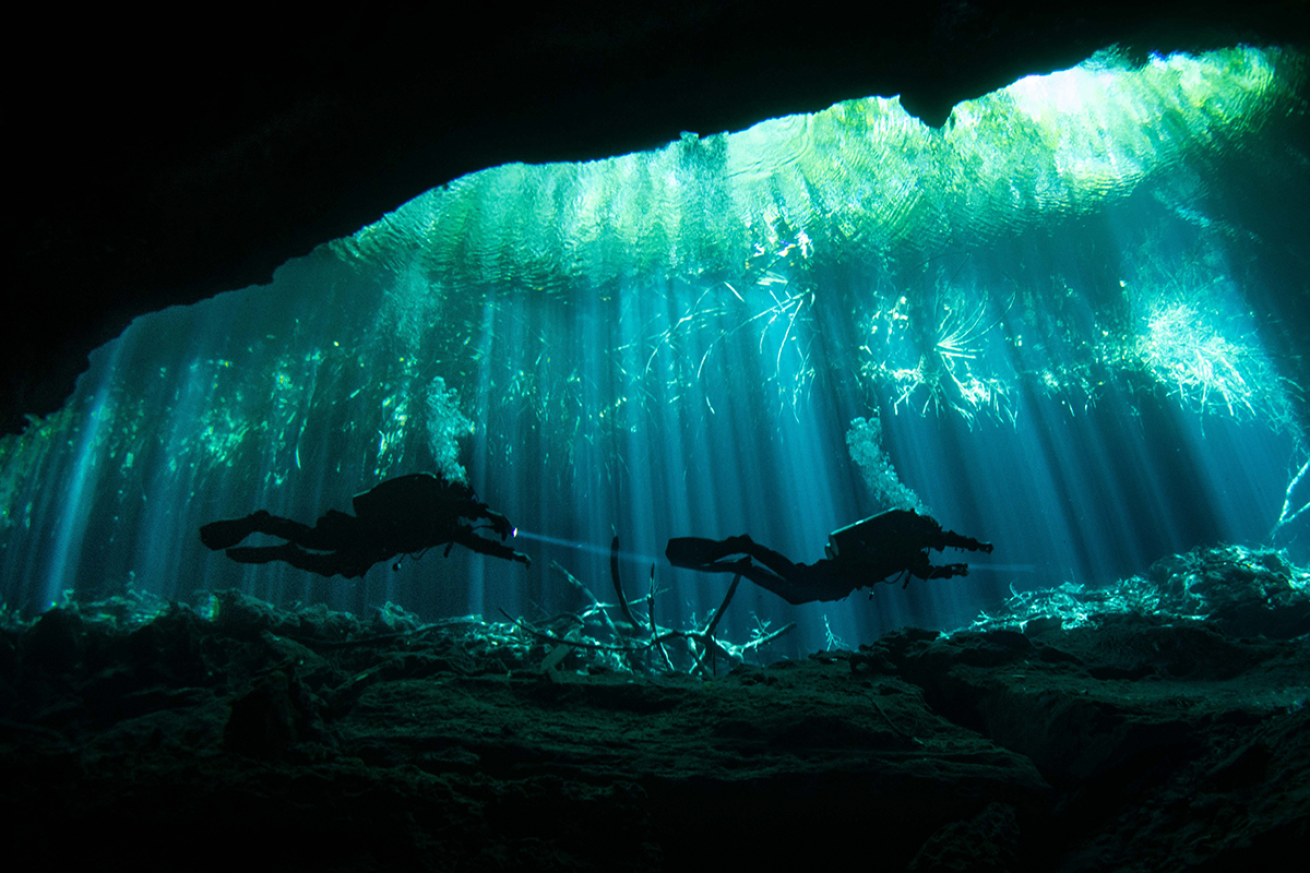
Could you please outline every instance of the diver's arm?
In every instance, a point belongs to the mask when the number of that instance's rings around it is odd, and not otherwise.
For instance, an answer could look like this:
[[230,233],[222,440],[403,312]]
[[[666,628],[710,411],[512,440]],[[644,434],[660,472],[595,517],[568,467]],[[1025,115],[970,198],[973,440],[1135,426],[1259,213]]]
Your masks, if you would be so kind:
[[492,528],[499,536],[502,541],[512,534],[515,530],[513,526],[503,514],[493,511],[485,504],[480,504],[481,515],[486,518],[491,522]]
[[470,491],[468,496],[461,506],[458,513],[460,518],[476,523],[484,519],[490,522],[491,529],[503,540],[512,535],[515,529],[506,516],[491,509],[488,504],[478,500],[474,494]]
[[478,536],[471,530],[461,526],[455,534],[454,541],[476,552],[519,562],[531,566],[531,558],[527,555],[519,552],[501,543]]
[[984,543],[974,538],[965,536],[949,530],[943,530],[939,539],[931,546],[939,551],[947,547],[971,551],[981,551],[985,553],[991,553],[995,547],[990,543]]
[[908,587],[911,576],[926,580],[933,579],[942,579],[968,575],[968,565],[964,563],[959,563],[944,565],[932,565],[926,551],[921,551],[915,557],[905,568],[908,574],[904,581],[903,587]]

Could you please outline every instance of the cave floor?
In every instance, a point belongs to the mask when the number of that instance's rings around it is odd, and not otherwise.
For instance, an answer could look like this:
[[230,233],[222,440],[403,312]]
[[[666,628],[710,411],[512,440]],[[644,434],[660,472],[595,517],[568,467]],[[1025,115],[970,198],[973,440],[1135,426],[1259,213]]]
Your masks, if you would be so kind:
[[37,846],[44,864],[114,859],[216,868],[251,863],[331,870],[416,869],[645,870],[826,863],[855,854],[892,870],[1166,870],[1256,868],[1303,845],[1310,819],[1310,636],[1239,638],[1209,623],[1117,614],[1072,631],[1033,622],[1028,633],[896,631],[857,651],[830,651],[765,667],[742,664],[706,676],[654,675],[584,666],[576,652],[543,670],[550,647],[503,647],[459,623],[415,632],[344,633],[332,616],[296,619],[235,594],[213,619],[178,606],[133,629],[109,629],[59,609],[26,628],[6,630],[0,666],[0,808],[19,840]]

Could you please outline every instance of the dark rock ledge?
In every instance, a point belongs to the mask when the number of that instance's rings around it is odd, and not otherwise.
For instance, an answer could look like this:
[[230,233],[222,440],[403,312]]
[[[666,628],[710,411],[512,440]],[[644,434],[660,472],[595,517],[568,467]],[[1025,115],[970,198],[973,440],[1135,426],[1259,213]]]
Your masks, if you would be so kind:
[[145,616],[125,602],[57,608],[33,623],[11,621],[0,637],[0,812],[14,841],[50,870],[110,859],[160,868],[549,870],[810,869],[850,863],[890,870],[1264,870],[1304,846],[1310,817],[1310,636],[1233,635],[1214,619],[1172,619],[1157,613],[1105,613],[1067,630],[1057,621],[1028,621],[1025,630],[896,631],[855,652],[835,651],[764,667],[742,665],[711,679],[579,668],[582,652],[543,673],[547,648],[514,625],[455,620],[427,626],[392,608],[366,622],[319,608],[287,613],[235,593],[220,593],[203,609],[171,605]]

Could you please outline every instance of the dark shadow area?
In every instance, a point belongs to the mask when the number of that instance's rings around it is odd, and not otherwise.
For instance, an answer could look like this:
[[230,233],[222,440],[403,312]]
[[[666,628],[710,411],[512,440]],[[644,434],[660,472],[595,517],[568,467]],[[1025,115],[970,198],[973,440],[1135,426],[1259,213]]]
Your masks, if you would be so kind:
[[888,870],[1158,869],[1181,860],[1203,869],[1272,868],[1303,845],[1310,822],[1310,636],[1309,574],[1273,552],[1228,547],[1168,557],[1146,574],[1105,589],[1060,588],[1018,595],[964,632],[900,629],[854,651],[829,651],[766,666],[743,663],[720,675],[626,669],[599,642],[626,632],[596,612],[537,623],[451,620],[426,625],[391,604],[367,619],[317,608],[286,612],[234,592],[219,592],[196,608],[129,598],[56,607],[30,624],[11,619],[0,635],[0,815],[53,867],[104,859],[216,869],[251,862],[340,870],[423,869],[649,870],[792,864],[812,859],[818,834],[825,852],[873,857]]
[[14,87],[8,115],[16,180],[7,193],[11,258],[5,282],[24,302],[21,318],[6,319],[0,353],[0,432],[21,431],[25,414],[46,415],[65,402],[90,350],[116,336],[136,315],[269,280],[276,267],[324,242],[353,232],[423,191],[479,169],[508,162],[579,161],[658,147],[687,130],[705,134],[742,129],[765,118],[823,109],[843,99],[899,94],[907,110],[936,127],[955,105],[1029,75],[1067,68],[1113,43],[1134,55],[1235,45],[1304,43],[1308,20],[1302,3],[1161,2],[1048,4],[1027,0],[868,5],[720,2],[586,3],[516,9],[464,7],[453,17],[442,7],[281,18],[229,6],[197,30],[162,33],[150,13],[83,12],[71,23],[50,8],[27,7],[11,23],[28,48],[5,65]]

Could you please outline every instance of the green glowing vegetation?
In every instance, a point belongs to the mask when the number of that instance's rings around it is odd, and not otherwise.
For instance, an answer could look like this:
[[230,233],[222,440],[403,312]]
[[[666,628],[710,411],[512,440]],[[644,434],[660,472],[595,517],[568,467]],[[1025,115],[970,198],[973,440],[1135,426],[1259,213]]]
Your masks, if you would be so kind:
[[1215,248],[1176,262],[1142,254],[1135,256],[1136,276],[1121,282],[1128,311],[1127,326],[1107,335],[1098,352],[1110,366],[1132,374],[1143,374],[1183,407],[1201,415],[1221,415],[1237,420],[1256,420],[1279,432],[1289,432],[1303,440],[1293,401],[1299,387],[1282,376],[1264,349],[1255,320],[1237,290],[1235,282]]
[[[726,400],[720,387],[731,370],[758,371],[783,411],[805,402],[813,386],[837,369],[857,373],[864,391],[886,391],[892,410],[1013,423],[1019,411],[1020,382],[1062,398],[1071,412],[1096,402],[1104,386],[1125,371],[1149,373],[1190,405],[1248,413],[1277,407],[1277,377],[1258,366],[1255,348],[1223,336],[1187,335],[1166,309],[1149,318],[1145,334],[1131,324],[1129,292],[1101,300],[1093,313],[1076,311],[1075,300],[1098,294],[1081,286],[1085,264],[1070,264],[1040,284],[1010,276],[1001,282],[910,266],[968,253],[1039,226],[1094,213],[1170,176],[1186,161],[1214,154],[1261,129],[1269,117],[1294,105],[1305,66],[1295,53],[1243,48],[1153,59],[1139,67],[1109,52],[1063,73],[1028,79],[958,107],[943,130],[931,130],[884,98],[848,101],[823,112],[767,121],[739,133],[685,137],[661,150],[588,163],[494,167],[428,193],[333,248],[354,265],[393,259],[396,250],[417,252],[415,266],[433,283],[430,310],[462,330],[495,310],[495,347],[522,346],[492,378],[504,406],[561,436],[555,451],[568,456],[577,442],[632,428],[638,412],[683,403],[714,415]],[[621,329],[613,344],[592,356],[551,329],[552,311],[571,316],[575,307],[589,307]],[[829,341],[819,361],[815,351],[835,312],[862,325],[856,360]],[[884,276],[876,288],[841,288],[833,273],[860,264]],[[466,343],[453,354],[484,364],[494,348]],[[1219,353],[1210,372],[1202,372],[1188,344]],[[729,343],[750,336],[754,360],[744,362]]]
[[1211,325],[1195,305],[1187,302],[1161,303],[1149,313],[1146,319],[1147,330],[1137,338],[1136,352],[1144,365],[1159,382],[1173,390],[1184,403],[1204,412],[1225,411],[1232,417],[1261,417],[1272,423],[1291,421],[1291,413],[1282,394],[1269,388],[1278,384],[1279,379],[1267,362],[1248,344],[1227,339]]
[[[651,339],[643,338],[635,344],[648,352],[642,379],[661,378],[679,394],[692,385],[706,386],[711,372],[720,381],[733,364],[724,348],[728,341],[742,334],[752,338],[760,375],[783,408],[792,408],[804,399],[818,372],[812,355],[817,329],[812,319],[816,296],[813,291],[768,268],[748,286],[725,281],[706,289],[683,309],[676,321]],[[707,397],[705,402],[713,413],[714,402]]]
[[[188,610],[188,608],[137,587],[129,580],[122,593],[98,599],[79,601],[77,593],[71,589],[64,590],[56,601],[45,605],[46,609],[56,612],[56,620],[78,633],[84,629],[92,629],[105,633],[129,633],[150,624],[160,617]],[[0,630],[22,632],[34,627],[41,615],[26,615],[0,600]],[[202,611],[202,618],[210,617]]]
[[738,133],[682,138],[663,149],[583,164],[511,165],[484,170],[427,193],[333,247],[349,261],[392,261],[397,250],[419,251],[427,275],[481,284],[513,283],[523,293],[559,294],[626,276],[735,274],[759,247],[770,251],[779,221],[802,231],[817,255],[849,241],[874,251],[902,244],[930,254],[1004,227],[1014,229],[1101,207],[1191,154],[1208,153],[1259,128],[1270,114],[1286,108],[1303,73],[1300,56],[1275,50],[1234,49],[1154,59],[1139,69],[1111,53],[1052,76],[1027,78],[1009,87],[958,106],[944,129],[932,130],[904,112],[896,99],[871,98],[848,101],[821,112],[766,121]]
[[1265,622],[1262,633],[1275,629],[1269,622],[1270,614],[1279,610],[1287,621],[1286,630],[1295,636],[1310,608],[1310,570],[1289,561],[1284,553],[1270,549],[1253,549],[1240,546],[1221,546],[1163,558],[1152,566],[1145,576],[1131,576],[1101,588],[1068,583],[1056,588],[1014,591],[999,609],[981,613],[969,629],[976,630],[1010,629],[1039,634],[1044,630],[1102,626],[1117,616],[1134,615],[1161,622],[1208,619],[1236,636],[1251,633],[1258,622]]
[[[922,265],[963,257],[1032,231],[1096,214],[1150,186],[1184,219],[1207,223],[1187,195],[1172,190],[1181,167],[1248,142],[1272,118],[1294,109],[1305,74],[1303,59],[1292,51],[1235,49],[1151,59],[1139,66],[1109,52],[1068,71],[1028,79],[957,107],[947,126],[935,131],[903,112],[895,99],[855,99],[811,115],[771,120],[737,133],[684,137],[663,149],[582,164],[516,165],[487,169],[427,193],[330,249],[353,266],[381,265],[398,271],[397,290],[387,292],[396,336],[439,356],[441,375],[466,398],[474,397],[473,372],[490,367],[490,391],[512,419],[557,436],[555,455],[570,458],[576,444],[636,428],[635,415],[674,402],[714,415],[722,408],[725,372],[757,370],[783,411],[804,403],[815,385],[835,371],[858,373],[862,390],[886,392],[892,409],[1012,423],[1019,412],[1020,382],[1060,398],[1072,412],[1095,403],[1103,387],[1125,371],[1149,373],[1189,405],[1248,413],[1278,405],[1254,347],[1225,333],[1188,337],[1166,308],[1135,327],[1129,291],[1086,288],[1091,263],[1065,264],[1045,276],[957,276]],[[617,328],[601,340],[559,333],[556,319],[575,319],[581,310]],[[822,336],[835,316],[861,324],[857,355]],[[1189,358],[1188,343],[1222,353],[1208,374]],[[844,287],[838,275],[854,271],[879,275],[877,287]],[[745,361],[729,344],[749,335],[753,358]],[[439,324],[443,339],[425,338],[418,326]],[[1079,299],[1097,300],[1092,312],[1077,311]]]
[[990,296],[979,290],[937,283],[911,297],[905,295],[887,301],[863,323],[866,341],[860,348],[862,377],[870,383],[891,386],[893,412],[908,410],[919,414],[951,412],[972,423],[980,417],[1013,423],[1016,412],[1012,396],[1014,374],[998,372],[994,351],[1001,319]]
[[[79,400],[0,445],[0,527],[25,526],[43,500],[40,482],[76,478],[125,527],[158,511],[143,495],[166,486],[187,495],[273,488],[298,475],[390,475],[434,467],[460,480],[459,447],[476,422],[492,466],[532,458],[547,491],[596,469],[612,479],[635,435],[699,439],[713,416],[740,415],[743,431],[772,434],[816,396],[840,396],[885,414],[956,416],[968,422],[1016,423],[1028,395],[1055,399],[1075,415],[1119,387],[1166,392],[1182,409],[1296,428],[1290,389],[1242,301],[1247,277],[1224,258],[1233,231],[1210,217],[1199,171],[1225,160],[1259,161],[1263,128],[1304,108],[1305,60],[1294,51],[1236,48],[1132,63],[1111,53],[1055,75],[1031,78],[957,107],[947,126],[935,131],[905,113],[895,99],[855,99],[814,114],[765,121],[742,132],[685,137],[658,150],[587,163],[492,167],[430,191],[362,230],[280,270],[275,289],[148,316],[125,333],[123,359],[98,365],[115,378],[80,388]],[[922,506],[890,469],[876,415],[851,429],[850,450],[876,493],[892,506]],[[1187,238],[1162,244],[1160,227]]]

